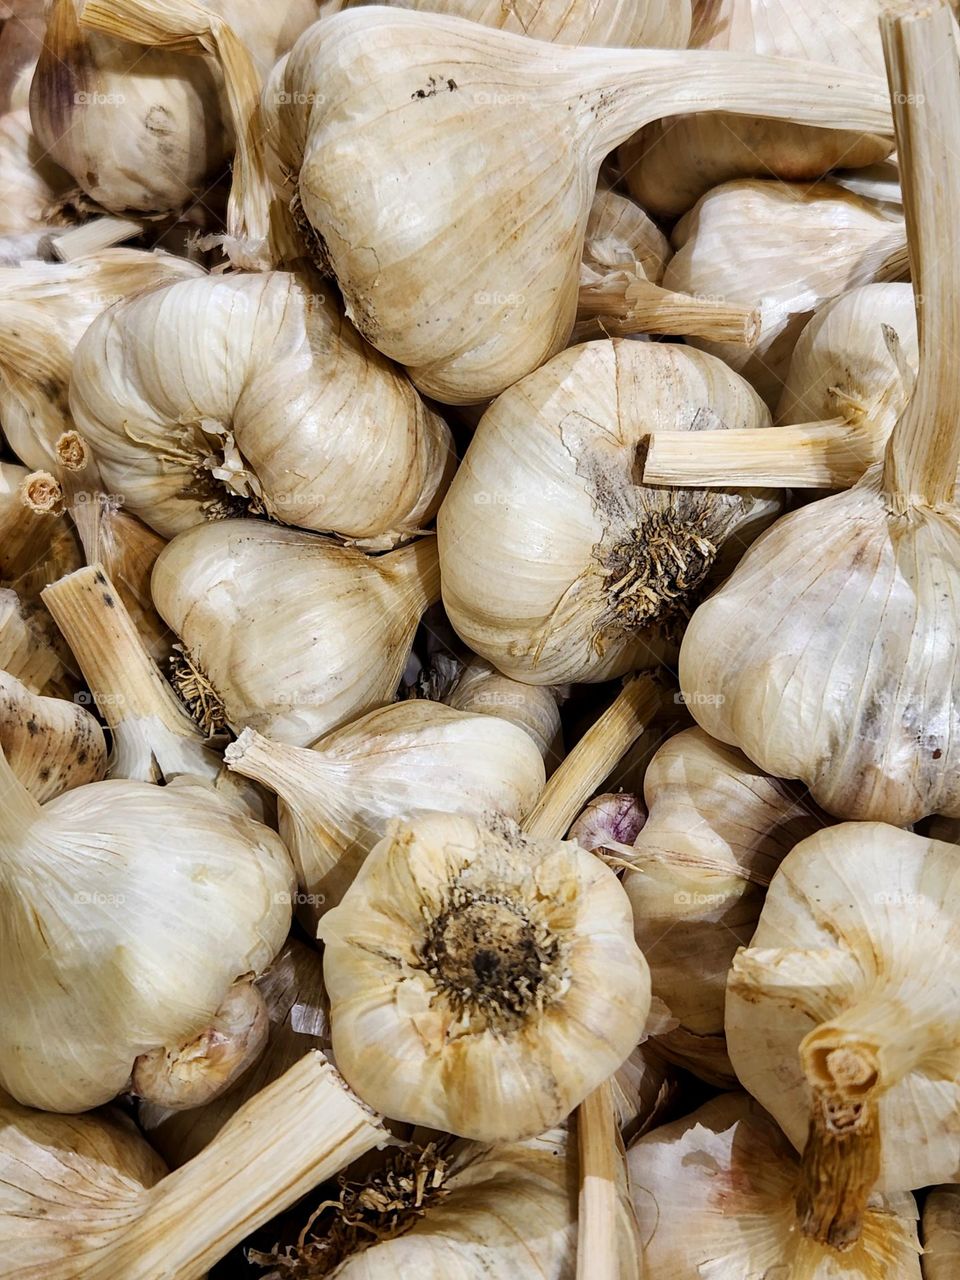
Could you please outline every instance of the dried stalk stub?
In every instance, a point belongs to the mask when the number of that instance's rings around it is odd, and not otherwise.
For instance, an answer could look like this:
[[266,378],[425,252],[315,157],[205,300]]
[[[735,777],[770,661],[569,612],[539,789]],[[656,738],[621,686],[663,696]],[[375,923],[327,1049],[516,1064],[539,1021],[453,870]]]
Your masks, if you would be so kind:
[[336,1061],[358,1092],[387,1115],[485,1141],[510,1140],[542,1131],[561,1120],[624,1061],[640,1038],[650,1007],[646,961],[633,943],[629,905],[615,874],[572,842],[524,837],[507,821],[489,827],[463,816],[425,813],[405,824],[396,823],[370,855],[340,905],[321,920]]
[[722,431],[734,423],[761,429],[770,419],[753,389],[718,360],[682,346],[607,340],[569,349],[504,393],[485,413],[441,508],[438,523],[444,605],[452,624],[466,643],[511,678],[542,684],[603,680],[657,663],[671,652],[690,608],[778,512],[779,499],[763,491],[678,491],[637,484],[637,451],[652,422],[690,433]]

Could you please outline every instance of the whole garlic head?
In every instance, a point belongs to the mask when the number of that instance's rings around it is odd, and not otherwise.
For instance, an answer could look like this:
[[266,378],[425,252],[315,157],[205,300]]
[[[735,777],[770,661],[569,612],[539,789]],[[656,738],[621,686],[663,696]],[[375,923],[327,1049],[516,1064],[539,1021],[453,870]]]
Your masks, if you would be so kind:
[[682,346],[607,339],[567,350],[500,396],[484,415],[439,512],[438,527],[444,606],[460,638],[509,677],[538,684],[604,680],[659,661],[674,643],[671,628],[713,573],[722,572],[778,510],[778,498],[760,491],[698,491],[643,487],[635,481],[637,448],[641,437],[656,426],[693,432],[768,425],[768,414],[753,390],[718,360]]
[[223,520],[196,526],[177,536],[162,551],[155,564],[151,586],[158,612],[181,638],[194,670],[222,705],[226,720],[237,731],[248,726],[280,741],[301,745],[391,699],[397,689],[421,614],[440,595],[436,545],[431,537],[376,558],[321,537],[256,520]]
[[422,402],[406,378],[360,338],[329,295],[316,291],[322,283],[279,271],[250,275],[215,275],[180,282],[111,308],[90,326],[75,351],[70,396],[73,420],[94,447],[106,487],[124,496],[128,508],[167,538],[222,513],[239,514],[246,505],[286,524],[358,538],[395,538],[415,531],[434,515],[454,461],[449,429]]
[[390,1116],[488,1142],[539,1133],[562,1119],[623,1063],[640,1038],[650,1006],[648,966],[633,942],[628,902],[614,873],[574,843],[526,838],[505,821],[491,828],[465,816],[423,812],[406,824],[396,823],[368,857],[340,905],[321,919],[319,934],[325,945],[324,975],[330,997],[334,1052],[339,1068],[361,1097]]

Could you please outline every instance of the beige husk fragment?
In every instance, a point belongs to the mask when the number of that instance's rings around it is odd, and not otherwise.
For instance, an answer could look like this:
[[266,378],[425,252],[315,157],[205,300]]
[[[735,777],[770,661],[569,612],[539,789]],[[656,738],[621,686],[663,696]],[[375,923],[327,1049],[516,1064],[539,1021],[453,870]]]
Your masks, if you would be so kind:
[[944,1185],[929,1189],[924,1200],[921,1221],[921,1236],[923,1247],[923,1280],[953,1280],[960,1271],[960,1187],[953,1185]]

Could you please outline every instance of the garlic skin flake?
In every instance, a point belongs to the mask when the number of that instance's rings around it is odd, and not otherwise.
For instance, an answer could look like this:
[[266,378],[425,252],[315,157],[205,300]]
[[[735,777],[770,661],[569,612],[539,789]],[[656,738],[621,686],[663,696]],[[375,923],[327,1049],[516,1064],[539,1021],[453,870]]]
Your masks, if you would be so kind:
[[802,841],[783,861],[770,886],[752,943],[737,954],[727,983],[726,1034],[731,1059],[743,1085],[769,1111],[804,1158],[806,1217],[801,1228],[842,1248],[857,1238],[859,1217],[873,1184],[886,1193],[958,1178],[960,1142],[955,1119],[960,1101],[960,1053],[956,1028],[960,1012],[960,924],[956,912],[960,871],[954,845],[924,838],[881,823],[843,823]]
[[505,820],[490,828],[464,816],[423,812],[408,823],[396,823],[368,857],[339,906],[322,918],[318,933],[325,945],[324,975],[330,997],[334,1053],[340,1070],[362,1097],[387,1115],[487,1142],[534,1135],[559,1122],[623,1063],[639,1040],[650,1008],[649,975],[643,956],[634,945],[628,903],[615,874],[572,842],[525,838]]
[[450,431],[439,417],[426,408],[406,378],[363,341],[316,281],[286,273],[270,273],[209,276],[181,282],[113,307],[88,328],[75,353],[69,400],[74,421],[95,449],[106,487],[125,496],[127,507],[167,538],[217,515],[238,514],[246,504],[285,524],[364,539],[412,533],[434,516],[453,465]]
[[296,865],[307,920],[312,923],[341,901],[367,856],[384,835],[389,821],[425,809],[484,817],[500,813],[519,822],[532,809],[545,784],[543,759],[527,732],[502,719],[459,712],[428,700],[408,700],[375,710],[321,738],[309,750],[273,742],[246,729],[224,754],[230,768],[271,788],[280,796],[279,831]]
[[151,586],[158,612],[181,638],[193,664],[223,705],[227,721],[237,732],[248,726],[278,741],[305,746],[326,732],[390,700],[397,689],[422,612],[440,596],[436,544],[430,537],[376,558],[321,537],[256,520],[223,520],[194,527],[172,540],[157,558]]
[[761,491],[703,491],[642,487],[635,482],[637,447],[644,434],[657,428],[693,431],[768,426],[768,414],[751,387],[718,360],[683,346],[614,339],[590,343],[564,352],[500,396],[484,415],[439,512],[438,527],[444,607],[459,636],[507,677],[535,684],[600,681],[657,664],[674,644],[671,628],[713,573],[725,573],[753,537],[776,516],[780,499]]
[[909,1193],[874,1199],[865,1215],[863,1238],[849,1251],[841,1252],[803,1237],[797,1227],[794,1199],[799,1173],[797,1157],[771,1118],[753,1100],[740,1093],[727,1093],[711,1100],[690,1115],[654,1130],[632,1144],[627,1155],[633,1202],[639,1224],[645,1273],[655,1280],[752,1280],[766,1277],[787,1280],[921,1280],[915,1201]]
[[162,1046],[173,1050],[209,1025],[237,977],[262,971],[282,946],[289,926],[293,872],[279,837],[193,779],[165,787],[118,780],[88,784],[38,806],[0,755],[0,769],[6,801],[1,830],[0,893],[3,899],[0,952],[5,979],[0,994],[0,1085],[23,1103],[57,1111],[80,1111],[103,1104],[128,1086],[136,1057]]
[[107,752],[103,732],[96,720],[82,705],[59,698],[42,696],[32,692],[14,676],[0,669],[0,745],[13,771],[35,799],[42,803],[65,791],[104,778],[107,766]]

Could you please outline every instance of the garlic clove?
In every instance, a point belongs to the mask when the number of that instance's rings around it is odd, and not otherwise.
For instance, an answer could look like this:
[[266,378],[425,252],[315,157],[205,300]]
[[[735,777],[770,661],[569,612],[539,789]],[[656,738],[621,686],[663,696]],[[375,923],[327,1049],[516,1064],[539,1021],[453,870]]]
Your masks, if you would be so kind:
[[503,719],[460,712],[427,700],[409,700],[375,710],[321,738],[309,750],[271,741],[247,729],[224,753],[228,767],[273,789],[280,798],[280,833],[293,858],[301,888],[297,903],[310,926],[342,899],[372,849],[384,835],[388,822],[425,808],[490,818],[498,813],[519,821],[532,809],[546,782],[542,757],[527,733]]
[[55,642],[55,629],[42,612],[24,603],[13,589],[0,587],[0,668],[21,682],[33,693],[71,698],[76,688],[71,669],[67,669],[59,647]]
[[956,1175],[960,1154],[951,1119],[957,1107],[957,1038],[955,1034],[958,940],[955,912],[956,847],[878,823],[844,823],[802,841],[785,859],[771,883],[752,943],[737,954],[727,983],[726,1032],[730,1057],[744,1086],[769,1110],[804,1159],[799,1205],[803,1233],[841,1248],[857,1238],[860,1221],[874,1184],[884,1192],[921,1187]]
[[960,1188],[953,1186],[939,1186],[928,1191],[923,1204],[921,1233],[923,1244],[922,1271],[924,1280],[951,1280],[960,1264]]
[[539,1133],[565,1116],[624,1061],[640,1038],[649,1007],[648,973],[642,956],[633,944],[627,903],[615,874],[571,842],[523,837],[506,820],[488,828],[465,816],[423,813],[406,824],[396,823],[368,857],[340,905],[323,917],[318,931],[325,945],[324,976],[330,996],[334,1054],[341,1070],[357,1091],[389,1115],[487,1142]]
[[648,488],[636,484],[637,445],[653,425],[693,432],[722,430],[734,423],[759,428],[768,425],[767,412],[751,388],[718,360],[683,346],[614,340],[591,343],[566,351],[502,395],[484,415],[437,517],[444,605],[452,624],[464,642],[510,678],[541,684],[605,680],[639,667],[655,665],[674,649],[676,624],[708,583],[728,571],[744,547],[777,512],[777,499],[760,491],[713,493]]
[[748,1276],[788,1276],[806,1280],[921,1280],[915,1201],[907,1194],[873,1198],[865,1216],[862,1240],[844,1253],[804,1238],[797,1228],[793,1198],[798,1176],[797,1157],[769,1116],[743,1093],[727,1093],[708,1102],[692,1114],[644,1135],[629,1147],[627,1159],[647,1275],[675,1280],[741,1280]]
[[[824,67],[697,51],[578,49],[546,44],[442,16],[375,7],[337,13],[306,31],[265,86],[264,99],[276,122],[283,162],[298,178],[298,200],[343,294],[348,315],[371,344],[408,369],[416,386],[442,403],[473,403],[498,394],[563,348],[574,321],[583,235],[602,159],[643,123],[682,111],[694,91],[700,107],[764,113],[815,124],[889,131],[879,79],[850,73],[841,80]],[[497,153],[497,165],[477,165],[478,156]]]
[[13,771],[36,800],[42,803],[65,791],[104,778],[107,766],[107,751],[103,733],[98,723],[83,706],[60,698],[42,696],[33,692],[6,671],[0,670],[0,745]]
[[440,593],[435,540],[426,538],[376,559],[318,536],[252,520],[225,520],[197,526],[178,536],[160,553],[153,572],[152,590],[159,613],[180,637],[195,668],[223,705],[227,721],[236,731],[248,726],[281,742],[301,745],[391,699],[397,689],[421,613]]
[[127,508],[167,538],[217,515],[241,513],[247,507],[287,524],[359,538],[405,537],[433,518],[453,468],[454,452],[448,427],[424,405],[406,378],[359,338],[328,293],[317,292],[317,280],[272,271],[255,275],[213,275],[179,282],[111,308],[91,325],[76,349],[71,385],[71,413],[96,452],[106,487],[124,495]]
[[632,845],[647,819],[647,809],[640,798],[626,791],[595,796],[587,805],[569,831],[569,838],[577,841],[580,847],[590,852],[602,851],[612,843]]
[[534,686],[504,677],[483,659],[473,656],[462,668],[453,688],[441,699],[455,710],[497,716],[524,729],[538,746],[549,774],[563,758],[563,733],[558,704],[559,689]]

